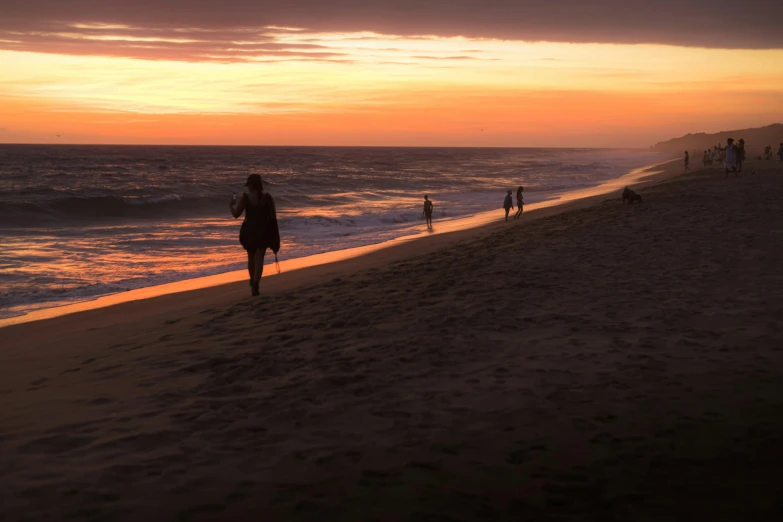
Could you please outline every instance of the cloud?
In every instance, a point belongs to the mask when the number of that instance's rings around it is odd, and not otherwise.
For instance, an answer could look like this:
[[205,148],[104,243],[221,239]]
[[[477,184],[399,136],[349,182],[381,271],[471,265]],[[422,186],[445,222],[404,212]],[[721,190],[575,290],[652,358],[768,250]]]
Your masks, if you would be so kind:
[[[14,38],[0,38],[0,49],[65,55],[110,56],[151,60],[228,63],[297,61],[302,62],[355,63],[362,61],[378,62],[393,57],[417,61],[492,60],[487,56],[477,56],[486,50],[455,51],[437,45],[438,37],[406,37],[365,32],[345,33],[321,33],[300,29],[267,26],[255,29],[243,28],[224,29],[139,27],[120,24],[79,22],[66,24],[51,24],[50,29],[30,32],[0,30],[0,37],[9,36]],[[386,47],[391,42],[399,42],[400,47]]]
[[[345,32],[368,31],[389,35],[415,36],[419,35],[458,36],[536,41],[614,43],[653,43],[716,48],[783,48],[783,33],[778,22],[783,19],[783,2],[763,0],[661,0],[479,0],[259,0],[3,0],[0,4],[0,48],[54,51],[67,39],[84,38],[79,46],[70,42],[61,52],[89,53],[86,49],[122,49],[130,55],[148,58],[163,49],[182,46],[188,59],[200,59],[209,54],[224,55],[226,46],[243,34],[251,36],[263,28],[273,27],[275,31]],[[248,51],[291,51],[287,49],[264,49],[270,42],[260,41],[262,48]],[[84,36],[123,36],[127,39],[89,39]],[[235,49],[230,56],[242,56]]]
[[266,28],[259,30],[235,29],[159,28],[138,27],[115,24],[71,23],[66,25],[51,23],[46,30],[22,31],[5,31],[5,35],[11,35],[14,39],[4,37],[4,32],[0,27],[0,49],[74,55],[117,56],[144,59],[189,61],[241,62],[277,59],[300,60],[321,60],[331,61],[344,58],[343,54],[318,44],[297,42],[283,42],[279,41],[280,29]]
[[420,60],[476,60],[476,57],[468,56],[435,56],[419,55],[415,55],[411,57]]

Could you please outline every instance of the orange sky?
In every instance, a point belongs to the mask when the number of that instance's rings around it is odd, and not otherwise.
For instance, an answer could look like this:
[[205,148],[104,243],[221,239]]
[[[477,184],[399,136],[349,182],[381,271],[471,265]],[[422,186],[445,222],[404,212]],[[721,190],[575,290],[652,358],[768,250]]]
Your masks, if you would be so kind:
[[[125,50],[167,45],[165,57],[97,51],[98,55],[0,50],[0,142],[310,145],[550,146],[643,146],[686,133],[758,126],[783,120],[783,50],[726,50],[654,45],[577,44],[438,37],[405,37],[366,33],[321,33],[273,28],[274,41],[284,52],[263,55],[183,57],[180,61],[171,49],[194,43],[187,38],[133,37],[105,26],[88,34],[62,32],[57,38],[121,44]],[[294,53],[315,44],[319,54],[300,56]],[[238,39],[237,47],[249,44]]]

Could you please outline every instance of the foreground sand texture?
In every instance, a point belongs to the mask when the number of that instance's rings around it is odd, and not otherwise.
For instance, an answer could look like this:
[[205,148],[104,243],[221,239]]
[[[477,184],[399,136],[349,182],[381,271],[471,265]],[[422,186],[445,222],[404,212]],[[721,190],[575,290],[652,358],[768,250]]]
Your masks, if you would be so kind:
[[605,520],[773,520],[783,516],[783,322],[783,173],[750,163],[744,176],[725,180],[720,172],[700,172],[640,191],[645,204],[626,207],[614,196],[594,206],[507,227],[483,239],[465,239],[426,255],[283,292],[123,327],[99,328],[46,340],[42,321],[35,343],[0,348],[0,520]]

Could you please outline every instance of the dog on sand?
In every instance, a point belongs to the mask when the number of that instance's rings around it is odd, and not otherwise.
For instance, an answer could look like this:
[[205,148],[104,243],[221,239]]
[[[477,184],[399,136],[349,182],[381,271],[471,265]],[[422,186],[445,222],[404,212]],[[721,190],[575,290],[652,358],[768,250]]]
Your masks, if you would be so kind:
[[622,194],[622,199],[623,203],[634,204],[632,203],[636,202],[642,203],[642,197],[638,194],[626,186]]

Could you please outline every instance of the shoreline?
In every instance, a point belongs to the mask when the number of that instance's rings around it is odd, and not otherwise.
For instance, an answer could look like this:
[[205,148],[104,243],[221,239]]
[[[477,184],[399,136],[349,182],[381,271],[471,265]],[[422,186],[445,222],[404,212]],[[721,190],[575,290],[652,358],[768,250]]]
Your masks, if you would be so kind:
[[[434,230],[399,237],[379,243],[322,253],[279,262],[282,274],[275,274],[274,264],[266,264],[262,288],[272,286],[266,291],[279,291],[311,281],[310,274],[302,275],[303,282],[288,280],[297,278],[286,277],[286,284],[269,284],[275,277],[348,261],[389,249],[400,248],[412,242],[427,243],[436,240],[433,245],[424,245],[426,249],[443,244],[447,241],[465,239],[507,225],[498,216],[502,213],[499,209],[484,212],[467,217],[435,222]],[[246,270],[243,269],[140,288],[100,296],[60,306],[37,309],[27,313],[0,319],[0,329],[102,309],[139,301],[159,298],[176,294],[213,289],[231,285],[238,285],[246,280]],[[525,210],[519,224],[569,210],[573,205],[587,204],[627,185],[639,188],[675,177],[681,173],[675,172],[678,159],[674,158],[634,169],[622,176],[595,186],[561,193],[550,199],[525,206]],[[389,258],[398,259],[394,253],[390,253]],[[332,270],[317,270],[318,274]]]

